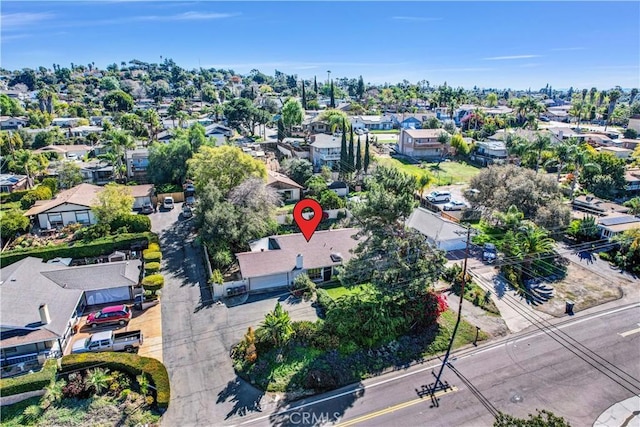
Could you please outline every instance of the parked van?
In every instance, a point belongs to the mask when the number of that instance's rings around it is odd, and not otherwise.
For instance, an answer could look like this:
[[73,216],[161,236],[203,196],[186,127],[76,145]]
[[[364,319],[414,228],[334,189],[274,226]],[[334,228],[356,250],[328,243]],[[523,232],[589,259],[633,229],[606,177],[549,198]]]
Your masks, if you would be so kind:
[[174,201],[173,197],[169,196],[166,196],[164,199],[163,204],[163,208],[166,209],[173,209],[174,207]]
[[427,199],[428,201],[433,203],[448,202],[451,200],[451,193],[447,191],[434,191],[427,195]]

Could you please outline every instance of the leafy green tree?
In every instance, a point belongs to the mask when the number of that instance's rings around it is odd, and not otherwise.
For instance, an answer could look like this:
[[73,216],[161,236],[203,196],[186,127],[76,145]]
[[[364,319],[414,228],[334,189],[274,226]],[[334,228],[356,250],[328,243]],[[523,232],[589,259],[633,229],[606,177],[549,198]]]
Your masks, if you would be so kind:
[[492,92],[493,93],[489,93],[486,98],[486,103],[488,107],[493,107],[497,106],[498,100],[498,98],[496,94]]
[[120,90],[115,90],[108,93],[104,96],[102,101],[105,109],[111,112],[127,112],[132,110],[134,106],[134,101],[132,97],[124,91]]
[[225,117],[227,118],[229,124],[232,128],[240,130],[244,129],[250,131],[252,128],[253,117],[257,110],[257,109],[249,99],[243,98],[237,98],[225,103],[223,107]]
[[129,188],[125,186],[114,183],[108,183],[97,195],[91,208],[99,223],[109,225],[115,219],[130,214],[133,208],[134,199]]
[[149,148],[149,163],[148,172],[150,180],[156,185],[170,183],[180,185],[185,181],[187,173],[187,164],[193,155],[192,145],[185,135],[181,134],[180,136],[174,138],[168,143],[162,143],[156,142],[151,144]]
[[579,241],[579,242],[592,241],[598,240],[600,238],[600,234],[595,217],[591,215],[587,215],[587,216],[581,219],[577,220],[573,220],[570,224],[567,230],[567,234],[573,237]]
[[264,321],[261,326],[270,338],[275,346],[278,348],[282,347],[293,334],[293,330],[289,313],[283,309],[279,302],[275,306],[274,310],[266,314]]
[[149,136],[148,130],[143,119],[139,115],[132,113],[124,113],[117,118],[117,122],[123,130],[129,131],[132,136],[139,138],[145,138]]
[[549,411],[543,410],[542,411],[536,410],[537,414],[529,414],[528,419],[522,419],[514,417],[510,415],[499,412],[493,424],[493,427],[570,427],[570,424],[562,417],[556,415]]
[[640,196],[637,196],[623,203],[624,206],[630,208],[629,212],[628,213],[632,215],[636,215],[636,216],[640,215]]
[[348,127],[348,118],[345,112],[340,110],[333,109],[329,109],[322,112],[319,117],[320,120],[328,123],[331,132],[336,132],[337,129],[341,129],[345,132]]
[[49,162],[43,154],[37,154],[30,150],[20,149],[8,156],[7,168],[11,172],[23,174],[27,176],[27,186],[29,187],[33,185],[33,177],[38,175],[46,170]]
[[308,189],[311,196],[319,196],[324,191],[328,188],[327,182],[324,177],[318,175],[314,175],[308,179],[305,183],[306,188]]
[[456,150],[456,153],[462,156],[467,156],[471,150],[469,146],[460,134],[456,134],[451,137],[450,143],[452,147]]
[[122,179],[126,173],[126,164],[125,162],[127,150],[134,149],[135,147],[135,140],[128,131],[113,129],[106,133],[105,147],[107,148],[107,156],[102,156],[111,162],[114,167],[114,172],[116,176]]
[[5,243],[10,239],[14,238],[18,234],[26,231],[30,223],[29,219],[23,215],[23,212],[17,209],[11,209],[7,210],[0,210],[0,218],[2,225],[0,229],[2,239]]
[[4,116],[10,116],[14,117],[17,116],[21,116],[25,114],[25,111],[17,100],[12,98],[5,94],[0,94],[0,114]]
[[213,147],[203,146],[199,150],[188,163],[189,176],[193,178],[197,187],[204,188],[209,182],[213,182],[224,196],[232,189],[250,177],[256,177],[266,179],[266,169],[265,164],[245,153],[238,147],[227,146]]
[[289,98],[284,104],[282,110],[282,117],[284,124],[289,130],[290,133],[293,127],[301,124],[304,118],[304,110],[302,106],[298,100],[293,98]]
[[590,156],[590,161],[596,167],[584,168],[579,178],[582,185],[599,197],[611,199],[618,195],[624,189],[625,183],[625,161],[616,157],[609,153],[599,153]]
[[34,149],[42,148],[47,146],[52,145],[64,139],[64,137],[61,133],[59,129],[55,128],[47,131],[40,132],[35,135],[32,147]]
[[67,162],[63,162],[61,166],[58,170],[58,179],[60,188],[67,189],[71,188],[83,182],[80,166],[74,162],[69,161]]
[[0,131],[0,152],[5,153],[11,153],[15,152],[15,150],[23,148],[23,140],[18,132]]
[[120,90],[120,86],[119,82],[117,78],[113,76],[104,76],[100,81],[100,89],[103,90],[109,91]]
[[605,133],[610,121],[611,117],[613,114],[618,100],[621,96],[621,92],[619,90],[615,89],[611,91],[610,91],[608,95],[609,101],[609,105],[607,113],[607,119],[605,125]]
[[614,237],[614,242],[618,243],[619,247],[615,257],[616,264],[625,269],[635,274],[640,274],[640,228],[637,228],[628,230]]
[[289,176],[293,180],[300,185],[304,185],[307,181],[313,174],[313,167],[311,163],[305,159],[300,159],[295,158],[291,159],[285,159],[281,165],[285,174]]
[[318,200],[323,209],[340,209],[345,207],[345,201],[333,191],[328,189],[322,191]]

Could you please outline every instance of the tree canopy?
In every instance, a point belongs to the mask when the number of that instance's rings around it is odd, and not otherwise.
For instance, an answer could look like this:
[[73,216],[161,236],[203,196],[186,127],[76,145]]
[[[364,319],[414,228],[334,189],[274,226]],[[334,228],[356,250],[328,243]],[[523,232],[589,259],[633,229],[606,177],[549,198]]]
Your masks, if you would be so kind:
[[111,224],[114,219],[130,214],[133,208],[134,199],[129,188],[125,186],[114,183],[108,183],[97,195],[91,208],[100,224]]

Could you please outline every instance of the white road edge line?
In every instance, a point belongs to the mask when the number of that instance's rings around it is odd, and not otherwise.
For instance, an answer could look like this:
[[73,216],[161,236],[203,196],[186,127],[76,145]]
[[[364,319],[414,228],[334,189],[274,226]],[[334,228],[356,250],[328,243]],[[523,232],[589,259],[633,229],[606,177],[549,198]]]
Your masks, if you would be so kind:
[[[317,404],[372,388],[394,381],[423,372],[441,365],[440,363],[422,368],[415,371],[409,372],[384,380],[372,384],[361,386],[355,389],[330,396],[294,407],[286,409],[260,417],[247,420],[238,425],[245,425],[267,419],[273,416],[295,411],[305,407]],[[640,303],[615,309],[608,311],[586,316],[573,322],[563,324],[555,327],[561,329],[581,323],[585,321],[613,314],[634,308],[640,307]],[[517,341],[523,341],[545,334],[545,332],[539,332],[519,339],[509,340],[494,344],[488,348],[479,350],[472,353],[461,356],[456,359],[463,359],[478,354],[493,350],[507,344]]]
[[[631,330],[617,334],[623,337],[625,337],[633,334],[638,333],[640,332],[640,328],[636,328],[636,329]],[[640,323],[638,323],[638,326],[640,326]]]

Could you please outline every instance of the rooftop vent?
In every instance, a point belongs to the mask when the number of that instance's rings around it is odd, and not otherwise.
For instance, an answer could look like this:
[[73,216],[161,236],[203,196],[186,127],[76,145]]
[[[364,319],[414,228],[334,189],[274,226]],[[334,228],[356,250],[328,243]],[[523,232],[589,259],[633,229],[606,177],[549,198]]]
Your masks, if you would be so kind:
[[339,253],[332,253],[330,256],[332,261],[335,262],[339,262],[343,261],[343,258],[341,254]]

